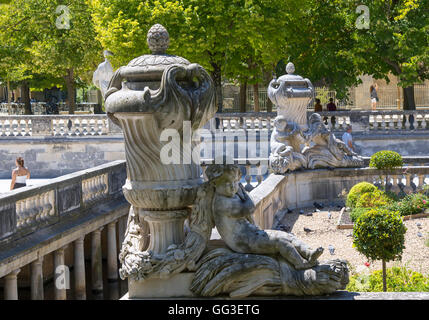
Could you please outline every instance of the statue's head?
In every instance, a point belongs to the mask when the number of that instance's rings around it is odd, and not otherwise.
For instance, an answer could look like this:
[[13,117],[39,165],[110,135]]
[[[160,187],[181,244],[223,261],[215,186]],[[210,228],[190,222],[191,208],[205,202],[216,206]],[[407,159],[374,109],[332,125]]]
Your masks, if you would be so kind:
[[289,133],[293,131],[296,127],[296,123],[295,123],[292,121],[288,121],[288,119],[284,116],[280,116],[277,116],[274,121],[274,125],[277,131],[280,132]]
[[230,164],[225,165],[221,164],[215,164],[213,165],[209,165],[205,173],[210,183],[214,185],[216,189],[216,192],[225,196],[230,197],[235,195],[239,189],[239,183],[241,176],[241,172],[240,168],[236,165]]

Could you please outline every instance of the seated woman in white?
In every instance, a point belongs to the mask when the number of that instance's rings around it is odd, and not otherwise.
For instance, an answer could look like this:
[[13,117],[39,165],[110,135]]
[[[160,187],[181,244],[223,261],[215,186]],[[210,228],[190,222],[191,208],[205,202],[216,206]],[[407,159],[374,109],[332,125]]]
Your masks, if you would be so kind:
[[24,166],[24,161],[22,157],[18,157],[16,160],[16,166],[17,166],[12,172],[12,182],[11,180],[10,190],[12,190],[26,186],[26,180],[30,178],[30,171],[26,168]]

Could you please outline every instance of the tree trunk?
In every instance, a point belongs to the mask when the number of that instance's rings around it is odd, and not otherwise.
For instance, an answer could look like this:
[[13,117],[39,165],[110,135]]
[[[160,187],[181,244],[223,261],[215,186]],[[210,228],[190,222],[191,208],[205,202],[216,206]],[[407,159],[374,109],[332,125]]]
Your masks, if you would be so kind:
[[215,86],[215,103],[217,108],[217,112],[221,113],[223,109],[223,98],[222,89],[221,74],[221,70],[220,66],[217,65],[212,63],[213,71],[211,75]]
[[[264,87],[267,88],[272,79],[272,75],[270,72],[264,71],[263,74],[264,83]],[[271,101],[268,97],[268,95],[267,94],[266,103],[267,112],[272,112],[273,106],[272,102]]]
[[240,84],[240,112],[244,113],[245,111],[246,113],[247,95],[247,82],[245,82]]
[[416,110],[415,100],[414,95],[414,87],[413,85],[408,87],[403,88],[403,97],[404,101],[403,108],[405,110]]
[[30,90],[28,81],[23,81],[21,87],[22,102],[24,103],[24,113],[27,115],[31,115],[32,113],[30,99]]
[[258,84],[254,84],[253,87],[254,105],[254,111],[256,112],[260,112],[259,94],[259,88]]
[[272,109],[273,105],[270,99],[268,97],[266,102],[267,108],[267,112],[272,112]]
[[382,260],[382,265],[383,281],[383,291],[385,292],[387,291],[386,278],[386,264],[385,260]]
[[12,97],[12,96],[10,88],[10,81],[7,81],[7,101],[10,105]]
[[74,72],[73,68],[67,70],[67,74],[65,78],[67,90],[67,105],[69,112],[69,114],[74,114],[76,103],[76,98],[75,93],[76,95],[75,89],[74,76]]

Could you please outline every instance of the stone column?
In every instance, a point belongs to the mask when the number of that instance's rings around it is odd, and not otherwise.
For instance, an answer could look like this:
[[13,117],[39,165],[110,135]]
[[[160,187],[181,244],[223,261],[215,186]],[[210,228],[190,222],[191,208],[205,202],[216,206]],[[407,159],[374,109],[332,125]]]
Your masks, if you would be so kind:
[[43,276],[43,257],[39,257],[38,259],[31,263],[31,299],[34,300],[44,300]]
[[117,281],[118,279],[118,259],[116,241],[116,222],[111,222],[113,223],[108,224],[107,235],[107,261],[108,273],[107,277],[109,281]]
[[92,282],[92,292],[99,293],[103,291],[102,267],[102,259],[101,236],[101,232],[103,228],[99,228],[101,229],[96,230],[92,233],[91,252],[91,260]]
[[54,252],[54,270],[55,274],[54,281],[54,288],[55,286],[54,292],[55,300],[67,300],[66,294],[66,290],[69,279],[69,273],[66,269],[64,263],[64,255],[65,247],[59,249]]
[[75,288],[75,300],[86,300],[86,291],[85,268],[84,244],[84,237],[81,237],[74,242],[74,266]]
[[22,270],[18,269],[17,269],[8,274],[4,279],[5,279],[4,288],[4,299],[7,300],[18,300],[18,292],[17,277],[18,273]]

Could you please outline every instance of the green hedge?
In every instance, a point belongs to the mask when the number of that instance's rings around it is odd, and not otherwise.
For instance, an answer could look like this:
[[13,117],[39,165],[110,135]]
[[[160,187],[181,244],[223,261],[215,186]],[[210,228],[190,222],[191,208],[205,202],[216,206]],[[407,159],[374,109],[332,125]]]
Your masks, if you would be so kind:
[[[425,276],[422,274],[408,269],[404,267],[394,267],[392,268],[387,268],[387,291],[392,292],[429,292],[429,275]],[[382,275],[382,270],[377,270],[367,275],[361,274],[354,275],[350,277],[350,281],[346,289],[347,291],[362,292],[383,292]]]
[[389,169],[401,167],[403,166],[403,160],[401,155],[396,152],[392,151],[384,150],[376,153],[372,155],[370,161],[369,166],[373,168],[382,169]]

